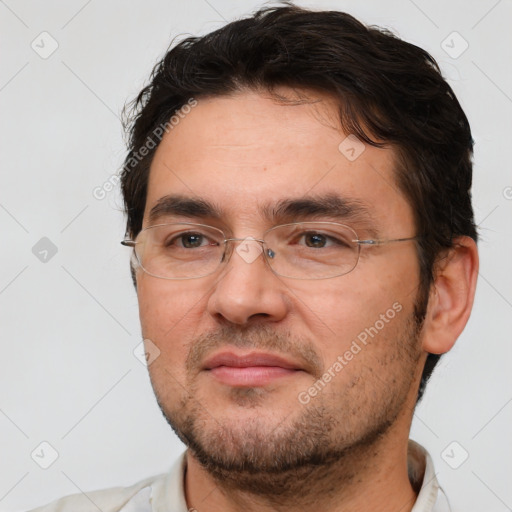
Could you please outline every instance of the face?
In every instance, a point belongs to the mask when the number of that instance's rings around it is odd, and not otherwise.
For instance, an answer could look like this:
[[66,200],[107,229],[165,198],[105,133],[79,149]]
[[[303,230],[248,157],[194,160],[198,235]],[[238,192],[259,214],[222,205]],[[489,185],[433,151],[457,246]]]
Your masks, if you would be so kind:
[[[137,286],[143,335],[161,351],[148,370],[163,414],[205,468],[219,475],[254,475],[296,470],[318,460],[328,462],[360,447],[368,446],[394,425],[413,407],[423,356],[413,315],[419,282],[419,268],[414,241],[362,247],[357,267],[346,275],[320,280],[284,278],[273,273],[262,254],[250,261],[236,250],[213,274],[192,280],[164,280],[137,269]],[[169,222],[205,223],[223,230],[227,238],[261,237],[266,230],[278,224],[300,221],[329,221],[351,225],[360,239],[391,239],[415,236],[412,210],[395,183],[393,151],[359,144],[353,153],[343,134],[336,123],[337,107],[326,97],[314,96],[314,102],[285,105],[257,92],[241,92],[228,97],[203,99],[162,139],[151,166],[143,226]],[[150,220],[152,208],[167,195],[189,200],[187,208],[169,208],[158,217]],[[314,199],[335,207],[328,209],[296,208],[290,216],[278,205]],[[213,208],[189,207],[199,201],[210,204]],[[356,212],[338,205],[357,205]]]

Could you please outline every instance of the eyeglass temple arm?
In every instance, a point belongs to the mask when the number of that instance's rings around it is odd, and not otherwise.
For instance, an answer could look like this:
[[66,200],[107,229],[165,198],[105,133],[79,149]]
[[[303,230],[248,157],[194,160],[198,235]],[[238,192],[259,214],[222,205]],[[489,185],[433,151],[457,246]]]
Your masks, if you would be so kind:
[[121,245],[129,247],[135,247],[136,243],[134,240],[129,239],[125,239],[125,240],[120,241]]
[[403,242],[408,241],[417,240],[421,237],[418,236],[414,236],[416,237],[412,237],[393,239],[374,239],[358,240],[354,240],[352,241],[360,245],[381,245],[389,243],[399,242]]

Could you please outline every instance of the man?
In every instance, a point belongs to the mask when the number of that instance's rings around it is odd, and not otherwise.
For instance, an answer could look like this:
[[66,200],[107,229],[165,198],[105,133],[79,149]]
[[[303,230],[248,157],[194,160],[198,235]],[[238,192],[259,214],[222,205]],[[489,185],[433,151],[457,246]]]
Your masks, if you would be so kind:
[[201,38],[188,38],[169,51],[153,72],[151,83],[138,95],[130,128],[131,139],[121,181],[128,219],[125,245],[133,247],[132,268],[152,385],[163,414],[188,449],[168,474],[150,478],[133,486],[65,498],[39,511],[73,510],[206,512],[290,510],[441,512],[450,508],[438,485],[430,456],[420,445],[408,439],[414,408],[438,359],[453,346],[469,318],[475,291],[478,259],[470,193],[472,140],[467,118],[431,56],[384,31],[365,27],[346,13],[315,12],[288,5],[266,9]]

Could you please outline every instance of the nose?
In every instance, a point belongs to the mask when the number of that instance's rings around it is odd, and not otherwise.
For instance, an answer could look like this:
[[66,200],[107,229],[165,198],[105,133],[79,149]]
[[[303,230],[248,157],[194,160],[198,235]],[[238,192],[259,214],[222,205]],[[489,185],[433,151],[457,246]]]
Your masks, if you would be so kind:
[[287,288],[283,283],[271,270],[264,258],[262,245],[260,241],[249,238],[244,239],[230,239],[226,254],[227,261],[208,300],[207,311],[219,320],[223,319],[233,324],[244,325],[257,320],[278,321],[285,317],[289,308],[289,301],[286,294]]

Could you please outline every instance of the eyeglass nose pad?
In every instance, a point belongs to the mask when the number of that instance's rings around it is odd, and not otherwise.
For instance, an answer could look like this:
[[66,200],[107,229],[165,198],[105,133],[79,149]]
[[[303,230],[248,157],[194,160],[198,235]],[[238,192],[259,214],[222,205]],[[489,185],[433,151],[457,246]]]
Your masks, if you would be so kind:
[[221,264],[229,262],[234,252],[235,252],[236,246],[235,241],[236,243],[237,239],[225,239],[224,242],[224,250],[220,263]]
[[230,250],[230,244],[227,244],[226,242],[224,249],[221,259],[220,264],[224,263],[229,260],[232,253],[232,250]]

